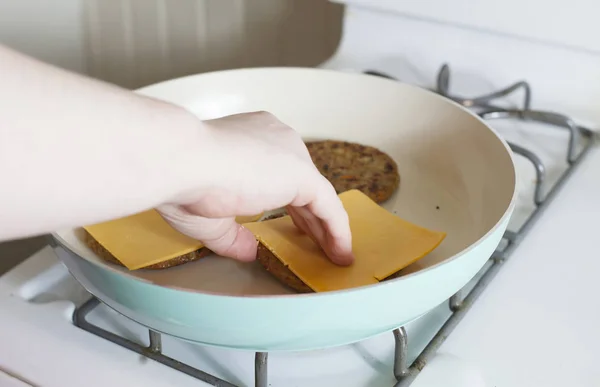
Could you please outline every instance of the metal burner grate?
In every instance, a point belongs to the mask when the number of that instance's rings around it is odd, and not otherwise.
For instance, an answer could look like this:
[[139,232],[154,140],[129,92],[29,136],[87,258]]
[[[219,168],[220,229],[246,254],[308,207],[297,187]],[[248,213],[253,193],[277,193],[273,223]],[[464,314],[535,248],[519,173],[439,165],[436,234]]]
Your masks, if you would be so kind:
[[73,324],[80,328],[135,352],[205,382],[211,385],[219,387],[238,387],[233,384],[171,358],[162,353],[162,345],[161,334],[149,329],[149,345],[146,347],[113,333],[103,329],[87,321],[86,316],[95,308],[99,305],[100,301],[94,297],[92,298],[74,310],[73,317]]
[[[586,128],[576,125],[569,117],[553,112],[530,110],[531,89],[528,83],[522,81],[490,94],[473,98],[467,98],[449,94],[450,70],[447,65],[443,65],[438,74],[436,92],[466,107],[480,109],[479,116],[484,119],[509,119],[543,123],[569,132],[569,137],[566,162],[568,167],[544,197],[543,190],[545,186],[545,168],[539,157],[529,150],[515,144],[508,143],[514,153],[523,157],[531,162],[536,172],[536,183],[533,200],[536,208],[517,231],[507,230],[499,247],[477,275],[480,279],[471,290],[463,288],[449,299],[448,306],[452,314],[412,364],[408,365],[408,337],[404,326],[393,331],[395,347],[393,372],[397,382],[394,387],[405,387],[409,386],[489,284],[522,240],[587,154],[595,142],[594,132]],[[237,387],[231,383],[178,361],[162,354],[161,335],[149,329],[149,345],[146,347],[103,329],[87,321],[86,317],[99,303],[98,299],[93,298],[74,310],[73,323],[80,328],[172,368],[217,387]],[[255,355],[255,387],[268,387],[268,353],[258,351]],[[505,109],[491,104],[494,100],[510,95],[520,89],[524,90],[524,99],[521,109]],[[389,78],[393,77],[374,71],[366,71],[367,74]]]
[[[531,88],[527,82],[521,81],[488,95],[471,98],[460,97],[449,93],[450,79],[450,69],[445,63],[440,70],[437,79],[437,86],[434,91],[466,107],[480,109],[479,116],[484,119],[512,119],[546,124],[569,132],[569,140],[567,146],[567,161],[568,166],[544,197],[543,190],[546,182],[544,165],[538,156],[530,150],[509,142],[509,146],[514,153],[525,158],[531,162],[535,170],[536,176],[533,201],[536,207],[517,231],[507,230],[499,247],[477,275],[480,279],[470,291],[463,288],[450,298],[448,302],[449,308],[453,313],[425,348],[410,366],[403,366],[403,361],[395,361],[394,373],[398,382],[394,387],[406,387],[410,385],[432,356],[438,349],[500,270],[503,264],[510,256],[554,198],[558,192],[580,164],[595,142],[595,136],[593,131],[577,125],[569,117],[553,112],[530,110]],[[505,109],[491,104],[494,100],[508,96],[521,89],[525,92],[521,109]],[[403,327],[394,332],[396,348],[395,358],[407,358],[408,337]]]

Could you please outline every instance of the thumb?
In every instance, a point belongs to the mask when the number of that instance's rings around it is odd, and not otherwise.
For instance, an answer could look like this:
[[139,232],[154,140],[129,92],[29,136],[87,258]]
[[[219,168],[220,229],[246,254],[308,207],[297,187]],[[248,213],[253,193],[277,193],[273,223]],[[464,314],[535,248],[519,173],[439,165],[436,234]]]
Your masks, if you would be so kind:
[[252,261],[256,258],[257,250],[257,243],[253,234],[247,229],[235,221],[235,218],[208,218],[195,215],[187,211],[183,207],[172,205],[165,205],[157,209],[164,219],[173,227],[184,234],[200,241],[209,249],[217,254],[243,261]]

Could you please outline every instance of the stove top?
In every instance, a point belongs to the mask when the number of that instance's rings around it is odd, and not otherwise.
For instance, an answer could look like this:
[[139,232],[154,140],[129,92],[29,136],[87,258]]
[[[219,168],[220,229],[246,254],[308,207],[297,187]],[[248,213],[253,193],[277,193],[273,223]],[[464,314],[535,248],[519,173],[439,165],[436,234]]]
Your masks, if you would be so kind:
[[592,130],[600,121],[600,110],[595,107],[600,85],[589,81],[599,79],[600,60],[592,53],[499,36],[368,9],[366,1],[346,9],[342,41],[336,54],[320,67],[384,76],[431,90],[468,108],[486,120],[511,146],[517,171],[518,201],[503,241],[480,273],[460,292],[422,317],[400,329],[351,345],[316,351],[267,354],[206,347],[151,332],[93,299],[70,275],[47,247],[0,278],[0,385],[56,387],[122,385],[167,386],[282,386],[463,387],[600,386],[600,372],[594,362],[600,339],[598,328],[600,283],[595,277],[600,271],[600,260],[595,259],[600,190],[600,156]]
[[[0,308],[14,312],[0,319],[3,328],[0,338],[12,351],[0,350],[0,367],[13,377],[21,377],[25,384],[47,386],[125,384],[196,386],[203,385],[226,386],[375,386],[483,386],[491,371],[476,357],[481,355],[480,345],[465,353],[466,341],[473,345],[473,334],[462,340],[447,340],[456,327],[465,336],[463,318],[475,325],[470,310],[513,253],[545,210],[549,208],[558,191],[583,163],[584,158],[593,148],[594,133],[558,113],[530,110],[531,87],[525,82],[518,82],[500,91],[488,92],[482,97],[468,98],[455,94],[450,66],[442,66],[432,90],[474,111],[489,122],[512,146],[518,171],[519,200],[507,232],[497,251],[478,275],[462,290],[445,303],[405,327],[353,345],[318,351],[271,354],[203,347],[150,331],[120,315],[92,298],[68,273],[48,248],[43,250],[0,279]],[[517,304],[500,296],[483,316],[495,316]],[[518,284],[506,284],[513,292],[517,298],[527,282],[526,278]],[[498,326],[497,341],[506,342],[506,334],[512,334],[511,329]],[[24,340],[33,340],[41,350],[32,356]],[[478,341],[493,340],[484,328]],[[376,76],[390,76],[375,70],[360,70]],[[530,267],[527,275],[534,275]],[[552,265],[558,264],[549,258]]]

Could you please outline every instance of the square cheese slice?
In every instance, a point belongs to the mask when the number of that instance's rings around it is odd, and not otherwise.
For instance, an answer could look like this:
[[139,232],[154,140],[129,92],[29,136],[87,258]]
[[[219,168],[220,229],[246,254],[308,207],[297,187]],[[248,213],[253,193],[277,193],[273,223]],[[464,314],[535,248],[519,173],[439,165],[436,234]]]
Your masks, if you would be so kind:
[[251,223],[244,225],[254,233],[258,241],[266,247],[301,280],[315,292],[331,291],[352,288],[377,283],[425,256],[432,251],[444,240],[446,233],[427,229],[406,221],[384,209],[359,190],[350,190],[339,195],[349,216],[353,240],[353,249],[355,260],[352,265],[344,267],[333,264],[319,247],[305,234],[296,228],[289,216],[262,222]]
[[[171,259],[197,250],[204,247],[199,241],[183,234],[171,227],[156,210],[149,210],[134,215],[84,227],[87,232],[101,245],[124,265],[129,271],[166,261]],[[242,223],[254,221],[261,217],[261,214],[256,216],[238,217],[237,221]]]
[[92,237],[126,267],[131,270],[162,262],[194,251],[203,247],[200,242],[181,233],[170,226],[156,210],[149,210],[144,212],[121,218],[85,227],[84,228]]

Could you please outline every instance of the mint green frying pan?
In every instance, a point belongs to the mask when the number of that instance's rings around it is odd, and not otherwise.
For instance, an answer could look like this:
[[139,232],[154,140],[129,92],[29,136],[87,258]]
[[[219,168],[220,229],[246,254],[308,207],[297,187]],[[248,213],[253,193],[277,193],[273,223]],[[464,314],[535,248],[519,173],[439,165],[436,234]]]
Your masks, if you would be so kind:
[[246,111],[265,110],[272,112],[307,138],[339,139],[375,146],[390,154],[398,164],[401,177],[401,189],[383,205],[405,219],[426,227],[447,232],[447,237],[433,253],[404,270],[405,276],[379,284],[349,290],[315,294],[294,294],[271,277],[258,263],[245,264],[214,256],[163,271],[130,271],[104,262],[85,246],[80,229],[63,230],[53,234],[56,252],[76,279],[93,294],[116,311],[154,330],[191,341],[223,347],[263,351],[316,349],[355,342],[406,324],[448,299],[474,276],[492,254],[500,241],[514,207],[516,178],[511,154],[506,143],[479,118],[450,101],[427,91],[382,78],[317,69],[293,68],[257,68],[215,72],[176,79],[143,88],[139,93],[180,104],[205,119]]

